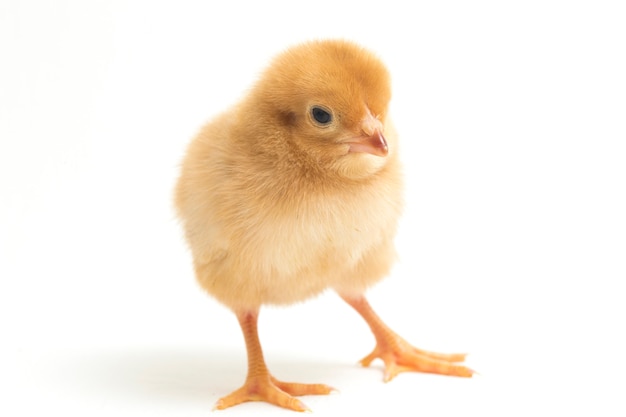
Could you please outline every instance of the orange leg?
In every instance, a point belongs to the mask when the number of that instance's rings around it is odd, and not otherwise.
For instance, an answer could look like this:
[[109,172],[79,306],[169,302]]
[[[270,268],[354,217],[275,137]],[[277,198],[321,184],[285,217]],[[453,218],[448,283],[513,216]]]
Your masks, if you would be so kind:
[[335,390],[331,387],[321,384],[306,384],[283,382],[277,380],[270,374],[266,366],[257,331],[258,310],[236,314],[242,329],[246,344],[248,359],[248,373],[245,383],[241,388],[222,398],[215,404],[215,409],[224,409],[248,401],[263,401],[296,411],[310,411],[301,401],[293,397],[303,395],[328,394]]
[[343,299],[355,309],[366,321],[374,334],[376,341],[376,347],[372,352],[360,361],[363,366],[368,366],[374,359],[379,358],[383,360],[385,364],[384,382],[389,382],[400,372],[411,371],[434,373],[453,376],[470,377],[475,372],[464,366],[455,363],[465,361],[465,354],[443,354],[426,351],[415,348],[385,325],[364,297],[350,297],[341,295]]

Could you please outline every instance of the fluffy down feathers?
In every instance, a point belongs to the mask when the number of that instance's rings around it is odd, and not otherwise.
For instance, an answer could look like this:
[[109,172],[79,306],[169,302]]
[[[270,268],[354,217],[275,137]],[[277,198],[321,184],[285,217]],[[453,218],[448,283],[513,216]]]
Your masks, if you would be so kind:
[[[395,258],[393,241],[401,208],[401,177],[397,151],[397,136],[387,113],[391,93],[388,71],[373,54],[351,43],[343,41],[315,41],[291,48],[276,57],[242,101],[207,124],[190,144],[182,165],[182,172],[176,187],[175,204],[191,249],[198,282],[214,297],[236,311],[259,307],[264,304],[287,304],[301,301],[331,287],[343,294],[358,294],[387,274]],[[318,121],[315,115],[321,109],[329,118]]]

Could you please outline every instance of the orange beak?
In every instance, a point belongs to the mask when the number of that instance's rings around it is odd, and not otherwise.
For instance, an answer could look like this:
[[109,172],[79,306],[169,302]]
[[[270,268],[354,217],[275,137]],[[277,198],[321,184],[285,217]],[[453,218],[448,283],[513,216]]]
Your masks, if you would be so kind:
[[388,145],[382,133],[383,127],[382,123],[372,115],[368,108],[366,115],[361,122],[361,129],[364,136],[359,136],[347,142],[349,145],[349,152],[360,153],[366,153],[382,157],[388,156]]
[[380,130],[376,129],[371,135],[357,138],[349,142],[349,152],[358,153],[368,153],[376,156],[385,157],[388,153],[388,146],[386,141]]

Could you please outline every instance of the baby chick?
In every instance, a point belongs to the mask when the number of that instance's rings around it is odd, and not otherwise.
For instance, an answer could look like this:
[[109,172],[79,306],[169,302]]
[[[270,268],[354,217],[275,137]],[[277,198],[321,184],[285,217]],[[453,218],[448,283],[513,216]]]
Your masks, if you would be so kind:
[[418,371],[469,377],[473,371],[456,363],[464,360],[464,354],[438,354],[414,348],[385,325],[368,304],[363,292],[388,274],[396,256],[393,242],[402,206],[402,179],[398,153],[397,135],[387,114],[391,93],[389,73],[379,58],[349,41],[311,41],[291,48],[276,57],[242,101],[207,124],[189,145],[175,192],[175,204],[192,253],[196,277],[204,289],[236,314],[244,334],[248,358],[248,375],[242,387],[218,401],[215,408],[222,409],[247,401],[264,401],[297,411],[308,411],[307,407],[293,396],[330,393],[333,389],[326,385],[283,382],[273,377],[266,366],[257,332],[257,318],[262,305],[285,305],[308,299],[329,288],[334,290],[366,320],[376,339],[376,348],[360,362],[366,366],[377,357],[385,362],[385,382],[403,371]]

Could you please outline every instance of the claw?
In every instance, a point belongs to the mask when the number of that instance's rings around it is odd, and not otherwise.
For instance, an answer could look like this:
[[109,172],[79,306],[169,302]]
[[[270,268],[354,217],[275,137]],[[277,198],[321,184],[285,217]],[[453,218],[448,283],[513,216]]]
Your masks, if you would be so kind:
[[404,372],[410,370],[406,367],[395,364],[397,363],[392,363],[385,367],[384,377],[383,375],[383,380],[385,383],[389,382],[396,377],[399,373]]
[[374,349],[371,353],[359,361],[362,366],[364,367],[368,367],[374,359],[378,358],[379,356],[377,349]]

